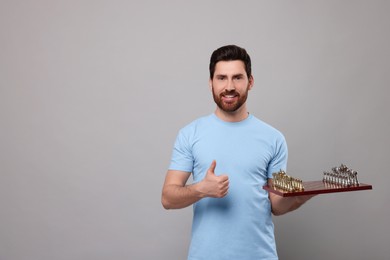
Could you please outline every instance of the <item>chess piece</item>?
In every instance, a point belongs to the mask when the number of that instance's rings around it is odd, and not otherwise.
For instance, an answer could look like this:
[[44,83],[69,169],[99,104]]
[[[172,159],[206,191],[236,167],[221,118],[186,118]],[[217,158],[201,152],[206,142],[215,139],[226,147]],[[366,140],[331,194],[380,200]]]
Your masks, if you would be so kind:
[[341,164],[341,165],[337,167],[333,167],[331,172],[323,172],[323,182],[328,184],[332,184],[345,187],[354,186],[358,186],[359,182],[357,178],[357,172],[349,168],[344,164]]
[[288,175],[282,170],[281,170],[277,173],[273,173],[273,187],[276,188],[284,190],[288,192],[304,191],[304,188],[302,180],[293,177]]

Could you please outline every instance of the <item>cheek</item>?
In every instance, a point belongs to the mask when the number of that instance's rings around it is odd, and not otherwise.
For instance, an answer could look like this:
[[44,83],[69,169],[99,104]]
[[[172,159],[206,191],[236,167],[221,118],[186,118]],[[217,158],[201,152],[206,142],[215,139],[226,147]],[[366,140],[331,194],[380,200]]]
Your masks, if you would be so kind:
[[214,88],[216,87],[213,87],[212,91],[212,95],[215,96],[219,96],[220,94],[221,93]]
[[222,85],[221,87],[221,84],[214,83],[210,85],[210,88],[213,93],[219,93],[224,89]]

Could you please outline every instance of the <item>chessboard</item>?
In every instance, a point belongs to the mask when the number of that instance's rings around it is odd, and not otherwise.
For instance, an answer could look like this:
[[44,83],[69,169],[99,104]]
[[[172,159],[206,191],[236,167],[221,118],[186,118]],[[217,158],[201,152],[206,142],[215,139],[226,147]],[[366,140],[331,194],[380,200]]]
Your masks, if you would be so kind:
[[345,192],[364,190],[372,190],[372,185],[361,183],[357,185],[349,186],[335,184],[331,184],[323,181],[307,181],[303,183],[304,190],[300,191],[293,191],[291,192],[273,187],[267,185],[263,186],[263,189],[283,197],[299,196],[306,195],[310,195],[330,193]]

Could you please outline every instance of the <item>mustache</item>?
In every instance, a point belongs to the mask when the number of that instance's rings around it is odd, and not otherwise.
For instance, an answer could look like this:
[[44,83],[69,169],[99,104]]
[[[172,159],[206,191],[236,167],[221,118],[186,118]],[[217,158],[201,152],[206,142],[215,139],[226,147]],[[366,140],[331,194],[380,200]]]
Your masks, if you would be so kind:
[[240,96],[240,95],[237,91],[233,90],[227,91],[229,90],[226,90],[219,95],[221,96],[232,95],[236,96]]

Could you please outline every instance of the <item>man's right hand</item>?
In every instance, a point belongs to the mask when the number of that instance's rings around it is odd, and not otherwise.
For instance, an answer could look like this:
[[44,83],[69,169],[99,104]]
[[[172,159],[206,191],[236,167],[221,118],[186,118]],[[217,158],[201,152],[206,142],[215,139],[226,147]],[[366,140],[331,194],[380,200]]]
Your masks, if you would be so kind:
[[216,161],[214,160],[211,164],[207,172],[206,173],[205,178],[200,182],[199,183],[199,190],[203,195],[204,197],[208,197],[221,198],[227,195],[229,187],[229,179],[227,175],[226,174],[220,175],[219,176],[215,175]]
[[165,180],[162,193],[161,202],[165,209],[175,209],[184,208],[191,205],[196,202],[205,197],[221,198],[227,195],[229,187],[229,179],[226,174],[218,176],[214,173],[216,166],[216,161],[214,160],[207,171],[205,177],[202,181],[187,186],[186,183],[191,174],[190,172],[186,172],[175,170],[168,170]]

